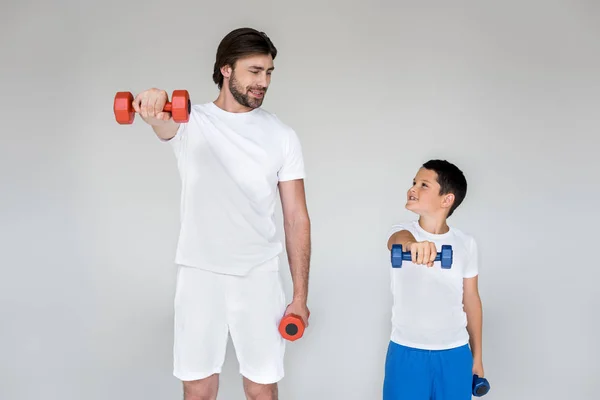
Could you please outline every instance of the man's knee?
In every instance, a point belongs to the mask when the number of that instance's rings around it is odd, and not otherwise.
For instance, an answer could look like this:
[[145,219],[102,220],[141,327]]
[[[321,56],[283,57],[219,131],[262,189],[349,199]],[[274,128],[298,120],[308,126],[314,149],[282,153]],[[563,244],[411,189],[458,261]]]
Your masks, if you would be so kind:
[[252,381],[244,377],[244,389],[246,396],[248,400],[278,400],[278,388],[277,383],[269,384],[259,384]]
[[218,373],[204,379],[192,381],[183,381],[184,395],[184,400],[216,400],[217,396],[218,388]]

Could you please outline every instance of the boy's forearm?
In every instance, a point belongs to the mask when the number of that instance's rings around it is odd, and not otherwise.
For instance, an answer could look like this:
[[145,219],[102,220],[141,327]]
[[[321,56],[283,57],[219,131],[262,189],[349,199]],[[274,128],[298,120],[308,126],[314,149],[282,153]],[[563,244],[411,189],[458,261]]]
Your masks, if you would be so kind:
[[407,230],[403,230],[393,234],[389,239],[388,242],[388,250],[391,250],[393,244],[401,244],[403,248],[406,248],[406,243],[411,242],[416,242],[416,240],[412,233]]
[[293,285],[293,301],[307,302],[309,273],[311,250],[310,223],[309,218],[292,221],[285,225],[286,247]]
[[474,360],[477,361],[482,361],[482,304],[479,296],[475,296],[472,298],[467,300],[464,305],[467,316],[467,330],[470,336],[469,341]]

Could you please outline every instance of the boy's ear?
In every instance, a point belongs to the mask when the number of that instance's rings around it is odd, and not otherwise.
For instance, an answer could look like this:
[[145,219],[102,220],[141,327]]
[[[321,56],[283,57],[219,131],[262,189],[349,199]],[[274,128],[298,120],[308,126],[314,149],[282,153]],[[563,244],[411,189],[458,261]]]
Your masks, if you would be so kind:
[[442,201],[442,207],[446,208],[450,208],[453,204],[455,200],[455,196],[453,193],[449,193],[445,195],[444,194]]

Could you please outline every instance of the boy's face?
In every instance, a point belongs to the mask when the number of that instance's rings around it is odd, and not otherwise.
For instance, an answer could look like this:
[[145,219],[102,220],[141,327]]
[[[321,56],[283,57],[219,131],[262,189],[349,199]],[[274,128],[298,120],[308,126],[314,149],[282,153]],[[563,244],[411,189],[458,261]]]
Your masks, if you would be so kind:
[[453,202],[454,198],[453,194],[440,195],[440,186],[437,180],[437,172],[423,168],[420,168],[413,181],[413,186],[408,190],[406,208],[411,211],[419,215],[436,215],[442,212],[447,213]]

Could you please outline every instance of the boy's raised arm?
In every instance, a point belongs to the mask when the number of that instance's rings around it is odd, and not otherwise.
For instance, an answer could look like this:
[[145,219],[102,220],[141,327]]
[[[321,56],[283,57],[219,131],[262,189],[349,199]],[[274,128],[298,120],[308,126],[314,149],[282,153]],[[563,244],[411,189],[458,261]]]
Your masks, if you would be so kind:
[[418,242],[412,233],[407,230],[402,230],[393,234],[388,240],[388,250],[391,251],[393,244],[402,244],[402,251],[410,251],[412,262],[419,265],[426,265],[429,267],[433,267],[437,252],[436,245],[432,242],[426,241]]
[[393,244],[402,244],[403,249],[407,249],[407,243],[412,242],[416,242],[415,238],[410,231],[406,230],[402,230],[397,232],[390,236],[387,244],[388,250],[391,250]]

